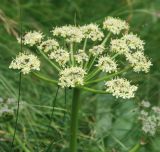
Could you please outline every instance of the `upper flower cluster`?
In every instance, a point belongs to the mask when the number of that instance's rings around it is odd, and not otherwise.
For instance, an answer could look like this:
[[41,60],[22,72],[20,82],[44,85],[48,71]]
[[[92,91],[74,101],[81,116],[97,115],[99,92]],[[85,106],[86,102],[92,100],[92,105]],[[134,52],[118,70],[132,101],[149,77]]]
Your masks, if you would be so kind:
[[114,34],[118,35],[123,30],[129,30],[129,26],[127,22],[120,19],[115,18],[111,17],[107,17],[103,23],[103,28],[106,29],[107,29]]
[[110,51],[115,53],[120,54],[125,56],[127,61],[129,62],[135,72],[139,72],[142,71],[147,73],[152,65],[151,61],[144,55],[144,41],[140,39],[137,35],[131,34],[126,34],[121,37],[122,38],[116,39],[112,39],[111,42],[110,47]]
[[71,25],[67,26],[57,27],[52,30],[54,36],[59,36],[63,38],[68,42],[74,42],[79,43],[85,38],[91,39],[93,41],[99,40],[100,42],[104,36],[103,32],[102,32],[98,26],[99,25],[93,24],[88,24],[90,25],[85,25],[80,27],[72,26]]
[[[127,22],[118,18],[108,17],[103,21],[103,28],[96,24],[91,23],[91,24],[81,26],[67,25],[59,27],[54,27],[51,32],[54,38],[48,37],[41,33],[42,32],[31,31],[25,34],[21,39],[23,44],[29,46],[36,46],[39,52],[45,57],[58,72],[59,79],[58,80],[58,84],[62,87],[77,87],[100,81],[108,80],[108,77],[113,79],[106,82],[106,92],[112,93],[114,96],[123,98],[125,99],[134,97],[135,92],[137,89],[137,85],[131,85],[129,81],[124,78],[112,78],[122,72],[126,67],[132,67],[135,72],[149,72],[150,67],[152,64],[148,58],[144,54],[144,41],[139,38],[136,34],[129,32],[129,26]],[[34,70],[40,70],[40,62],[36,56],[32,54],[25,53],[21,53],[11,62],[10,68],[15,69],[19,69],[24,75]],[[98,79],[97,78],[100,72],[104,72],[105,77]],[[132,68],[126,68],[130,70]]]
[[[43,35],[41,32],[33,31],[34,32],[29,31],[31,32],[26,33],[23,38],[22,40],[25,45],[29,45],[32,46],[41,42],[44,36]],[[18,39],[19,44],[21,41],[21,39]]]
[[102,32],[98,26],[99,25],[93,24],[88,24],[90,25],[85,25],[80,28],[85,38],[88,38],[92,40],[93,41],[97,41],[95,40],[101,41],[104,36],[103,32]]
[[79,28],[79,27],[68,25],[70,26],[67,26],[57,27],[52,30],[53,35],[55,36],[59,36],[63,38],[68,42],[75,42],[80,43],[84,37],[83,33]]

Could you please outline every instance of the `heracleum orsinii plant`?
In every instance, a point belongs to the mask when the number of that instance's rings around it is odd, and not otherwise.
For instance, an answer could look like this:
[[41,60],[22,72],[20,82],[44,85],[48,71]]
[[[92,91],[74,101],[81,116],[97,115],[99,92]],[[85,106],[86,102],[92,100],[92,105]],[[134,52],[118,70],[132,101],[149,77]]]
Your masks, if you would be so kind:
[[[128,99],[134,97],[137,90],[138,86],[125,78],[120,76],[131,70],[138,73],[142,71],[143,72],[148,73],[152,64],[149,59],[145,56],[144,51],[144,41],[140,39],[137,35],[129,31],[129,26],[127,22],[120,19],[111,17],[107,17],[103,23],[103,27],[101,28],[96,24],[91,23],[87,25],[81,26],[77,26],[69,25],[58,27],[54,27],[51,32],[52,36],[48,37],[40,32],[35,31],[31,31],[27,33],[21,38],[23,45],[36,48],[40,53],[51,65],[54,70],[58,72],[58,80],[53,79],[49,80],[48,77],[47,80],[56,84],[63,88],[68,87],[73,89],[72,109],[71,124],[70,152],[77,152],[77,143],[76,139],[78,122],[79,96],[79,91],[84,90],[89,91],[95,93],[109,93],[118,98]],[[37,56],[31,53],[27,52],[21,52],[10,64],[9,68],[14,69],[20,70],[21,74],[28,74],[31,72],[39,78],[46,80],[47,79],[42,76],[38,73],[33,73],[36,71],[40,71],[40,61]],[[100,82],[104,82],[104,87],[100,90],[92,88],[92,83],[98,83]]]

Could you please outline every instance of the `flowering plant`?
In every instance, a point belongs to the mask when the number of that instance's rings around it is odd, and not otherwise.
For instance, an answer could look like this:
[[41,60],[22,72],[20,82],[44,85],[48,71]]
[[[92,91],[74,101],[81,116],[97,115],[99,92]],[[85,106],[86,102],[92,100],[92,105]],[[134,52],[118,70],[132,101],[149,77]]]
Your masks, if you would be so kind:
[[[96,24],[90,23],[92,24],[81,26],[73,26],[71,25],[59,27],[54,27],[52,31],[53,38],[48,37],[40,32],[35,31],[31,31],[27,33],[22,37],[18,41],[30,47],[35,47],[38,51],[49,63],[58,74],[58,79],[54,78],[47,78],[34,71],[40,71],[40,61],[37,56],[32,53],[26,52],[21,52],[10,64],[9,68],[19,70],[23,74],[29,74],[30,72],[40,79],[53,83],[63,88],[73,88],[72,110],[71,117],[71,129],[70,152],[77,152],[77,142],[76,135],[77,137],[78,117],[80,89],[96,93],[105,94],[109,93],[118,98],[129,99],[134,97],[138,86],[134,84],[125,78],[119,77],[129,72],[131,69],[135,72],[139,73],[140,71],[147,73],[152,65],[151,61],[144,55],[144,41],[142,40],[136,35],[130,32],[128,23],[118,18],[108,17],[103,21],[103,27],[101,28]],[[104,87],[100,90],[91,87],[92,85],[100,82],[104,82]]]

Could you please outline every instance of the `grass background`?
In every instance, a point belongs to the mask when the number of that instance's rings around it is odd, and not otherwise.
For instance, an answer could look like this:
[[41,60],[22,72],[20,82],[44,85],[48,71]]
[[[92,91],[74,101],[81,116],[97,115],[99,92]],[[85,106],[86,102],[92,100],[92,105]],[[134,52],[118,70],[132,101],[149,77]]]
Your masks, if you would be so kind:
[[[131,74],[133,81],[138,82],[140,86],[136,99],[132,100],[119,102],[110,95],[96,95],[89,93],[83,92],[82,99],[82,104],[80,113],[79,152],[126,152],[145,137],[140,131],[140,127],[136,119],[136,115],[133,111],[136,107],[138,102],[144,99],[149,101],[154,105],[160,105],[160,84],[159,79],[160,75],[159,71],[160,55],[160,0],[111,0],[91,0],[89,1],[83,0],[21,0],[23,31],[28,31],[34,29],[49,33],[53,26],[58,26],[66,24],[78,24],[83,25],[94,21],[100,25],[106,16],[117,16],[123,19],[127,19],[131,26],[132,31],[139,34],[142,39],[146,41],[145,50],[146,54],[151,58],[154,65],[150,73],[146,75],[140,74],[139,76]],[[38,80],[31,76],[23,76],[22,81],[22,98],[20,114],[18,125],[18,129],[15,142],[15,151],[20,152],[43,152],[52,140],[52,147],[50,151],[57,152],[67,152],[69,135],[70,105],[71,90],[67,89],[67,103],[66,108],[64,102],[64,89],[59,89],[58,97],[54,115],[54,119],[48,132],[47,129],[52,108],[51,104],[57,88],[50,84]],[[8,69],[9,64],[11,60],[19,51],[20,47],[16,40],[16,36],[20,34],[19,7],[18,0],[0,0],[0,96],[4,98],[12,97],[17,98],[19,74]],[[14,126],[14,120],[0,123],[0,152],[10,152],[10,147]],[[160,152],[159,148],[160,142],[160,137],[158,134],[154,137],[150,137],[145,140],[145,144],[140,148],[139,152]],[[54,71],[43,60],[42,70],[45,74],[54,75]],[[64,111],[66,111],[66,120],[63,119]]]

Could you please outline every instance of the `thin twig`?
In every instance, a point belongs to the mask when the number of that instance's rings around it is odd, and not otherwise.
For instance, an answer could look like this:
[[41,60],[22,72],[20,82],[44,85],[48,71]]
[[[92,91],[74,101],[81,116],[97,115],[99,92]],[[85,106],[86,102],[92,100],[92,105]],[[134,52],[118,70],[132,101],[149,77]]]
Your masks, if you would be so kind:
[[[17,105],[16,116],[15,127],[12,141],[11,148],[11,152],[13,151],[13,147],[16,134],[18,122],[19,114],[20,99],[21,95],[21,88],[22,78],[22,74],[20,71],[19,78],[18,94]],[[20,38],[21,40],[20,47],[21,53],[23,49],[22,46],[23,48],[22,39],[22,15],[21,4],[20,0],[19,1],[19,12],[20,26]]]
[[[55,96],[52,103],[52,111],[50,119],[50,121],[47,131],[48,134],[49,130],[49,129],[51,125],[52,121],[53,113],[54,113],[54,109],[56,102],[57,97],[59,89],[59,85],[57,88],[57,90]],[[49,151],[53,143],[52,141],[47,148],[46,151],[47,152]]]
[[46,132],[48,132],[52,122],[53,112],[54,114],[54,108],[56,104],[56,101],[59,89],[59,85],[57,88],[57,90],[55,96],[52,102],[52,111],[49,124],[48,129],[48,131]]
[[22,75],[20,71],[19,80],[19,89],[18,96],[17,105],[16,116],[15,127],[12,141],[11,148],[11,152],[13,151],[13,146],[14,142],[17,129],[18,120],[19,114],[19,107],[20,103],[21,89],[21,77],[22,79],[21,75]]

